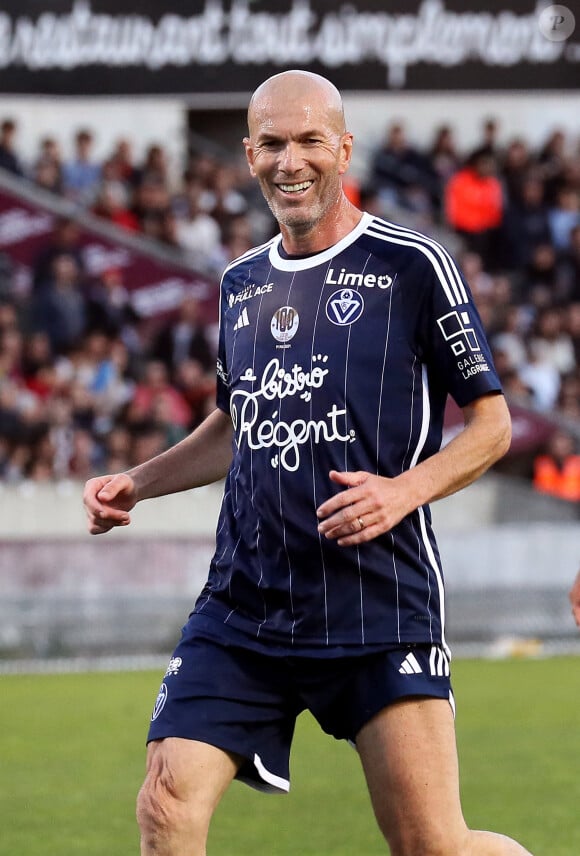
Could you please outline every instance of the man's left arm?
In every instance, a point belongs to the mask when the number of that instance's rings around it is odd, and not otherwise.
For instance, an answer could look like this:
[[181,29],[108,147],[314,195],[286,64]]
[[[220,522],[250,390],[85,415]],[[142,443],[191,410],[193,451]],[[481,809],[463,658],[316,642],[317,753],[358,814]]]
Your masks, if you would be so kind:
[[364,543],[390,530],[409,514],[421,506],[454,493],[472,483],[507,452],[511,438],[511,421],[505,398],[500,394],[489,394],[481,397],[462,408],[464,419],[464,428],[451,442],[438,452],[395,478],[388,478],[365,472],[330,472],[330,479],[345,488],[321,505],[317,512],[320,521],[319,530],[326,538],[337,540],[341,547]]

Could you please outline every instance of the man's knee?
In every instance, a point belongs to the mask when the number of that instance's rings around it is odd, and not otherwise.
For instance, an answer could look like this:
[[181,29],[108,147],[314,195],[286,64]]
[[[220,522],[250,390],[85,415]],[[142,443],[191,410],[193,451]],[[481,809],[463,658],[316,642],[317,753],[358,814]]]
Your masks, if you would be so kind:
[[167,766],[153,764],[149,771],[137,798],[137,819],[142,835],[153,841],[170,839],[187,829],[192,838],[204,837],[207,832],[213,809],[213,800],[204,797],[203,789],[192,787],[193,782],[188,782],[187,787],[180,786]]
[[151,840],[165,840],[180,832],[183,828],[188,827],[192,830],[198,826],[200,834],[209,824],[209,811],[204,811],[202,801],[189,798],[185,799],[179,794],[171,781],[158,772],[150,771],[139,793],[137,800],[137,819],[142,835]]
[[171,738],[163,741],[153,742],[149,745],[147,776],[137,798],[137,817],[143,839],[153,842],[173,840],[186,835],[188,840],[199,841],[205,840],[213,812],[241,762],[228,754],[211,746],[193,741]]

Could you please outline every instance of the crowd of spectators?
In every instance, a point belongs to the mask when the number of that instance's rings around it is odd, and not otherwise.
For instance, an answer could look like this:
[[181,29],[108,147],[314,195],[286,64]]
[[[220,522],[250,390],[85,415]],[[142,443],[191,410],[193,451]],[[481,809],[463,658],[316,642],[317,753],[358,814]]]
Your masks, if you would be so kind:
[[[451,125],[437,128],[431,145],[423,149],[412,144],[401,121],[388,126],[384,141],[369,155],[367,175],[349,179],[347,190],[350,199],[387,218],[412,223],[423,231],[448,229],[458,243],[458,259],[480,310],[508,400],[552,420],[568,441],[569,457],[577,456],[580,433],[580,141],[555,130],[537,150],[521,137],[501,143],[498,123],[491,119],[482,124],[480,143],[470,152],[459,151]],[[22,296],[10,280],[10,260],[0,258],[0,477],[7,481],[83,478],[95,472],[126,468],[169,446],[198,424],[214,403],[215,341],[200,321],[196,300],[186,297],[178,317],[169,319],[161,329],[145,327],[130,305],[116,271],[111,269],[97,282],[88,281],[74,239],[75,223],[62,222],[55,241],[36,258],[31,292]],[[121,139],[104,161],[93,157],[93,132],[83,128],[75,135],[73,157],[63,159],[56,136],[41,139],[34,162],[25,165],[17,149],[18,123],[6,118],[0,125],[0,166],[47,191],[67,198],[118,226],[175,248],[190,262],[218,275],[227,262],[271,235],[274,225],[243,163],[193,151],[176,180],[162,145],[151,145],[142,159],[134,158],[130,141]],[[531,457],[520,473],[536,480],[534,461]]]

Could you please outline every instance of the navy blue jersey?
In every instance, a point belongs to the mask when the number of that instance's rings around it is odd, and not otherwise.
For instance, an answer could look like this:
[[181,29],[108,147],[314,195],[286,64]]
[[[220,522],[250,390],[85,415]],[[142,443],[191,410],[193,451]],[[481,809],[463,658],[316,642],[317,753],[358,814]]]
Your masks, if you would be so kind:
[[193,610],[227,624],[227,633],[285,649],[331,651],[342,647],[445,642],[443,577],[428,506],[420,507],[389,532],[359,546],[342,547],[318,534],[316,508],[340,488],[329,480],[329,470],[361,470],[393,478],[439,450],[441,442],[445,402],[449,393],[461,407],[500,388],[482,326],[466,285],[447,251],[431,239],[365,213],[355,229],[331,249],[301,259],[283,257],[279,237],[239,258],[226,269],[222,281],[217,405],[231,415],[234,428],[234,456],[227,478],[209,579]]

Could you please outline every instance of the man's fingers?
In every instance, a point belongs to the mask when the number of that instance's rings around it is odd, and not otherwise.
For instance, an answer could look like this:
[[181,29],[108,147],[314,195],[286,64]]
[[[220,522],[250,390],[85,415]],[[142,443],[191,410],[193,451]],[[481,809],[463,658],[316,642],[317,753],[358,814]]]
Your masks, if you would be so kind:
[[337,494],[324,502],[317,510],[317,515],[320,519],[327,518],[343,509],[348,509],[364,498],[364,491],[358,486],[352,487]]

